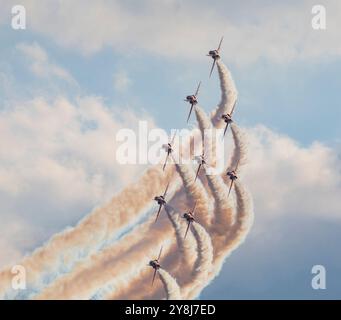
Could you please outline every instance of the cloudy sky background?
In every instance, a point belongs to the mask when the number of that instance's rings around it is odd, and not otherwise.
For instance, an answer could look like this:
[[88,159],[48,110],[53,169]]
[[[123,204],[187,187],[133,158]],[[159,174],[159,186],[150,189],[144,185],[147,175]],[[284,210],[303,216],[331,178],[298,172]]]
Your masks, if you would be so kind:
[[[254,196],[255,224],[247,240],[227,261],[219,277],[203,291],[201,298],[213,299],[256,298],[341,298],[341,260],[338,245],[341,241],[341,186],[340,133],[341,46],[340,37],[341,5],[340,1],[282,1],[280,5],[269,1],[179,1],[175,0],[119,1],[21,1],[27,11],[27,30],[16,31],[11,28],[11,7],[17,2],[2,0],[0,17],[0,266],[12,263],[44,242],[53,234],[76,222],[138,176],[145,166],[120,166],[115,159],[115,134],[121,128],[137,128],[139,118],[147,119],[150,127],[183,128],[187,113],[187,105],[181,100],[195,89],[199,80],[203,81],[199,104],[209,111],[218,103],[220,95],[217,74],[207,79],[211,62],[205,55],[208,50],[216,47],[221,35],[225,36],[221,57],[232,71],[239,93],[235,119],[246,131],[250,148],[249,164],[242,179]],[[311,267],[320,263],[327,268],[327,290],[311,290]],[[325,5],[327,12],[327,30],[313,30],[311,26],[311,7],[316,4]]]

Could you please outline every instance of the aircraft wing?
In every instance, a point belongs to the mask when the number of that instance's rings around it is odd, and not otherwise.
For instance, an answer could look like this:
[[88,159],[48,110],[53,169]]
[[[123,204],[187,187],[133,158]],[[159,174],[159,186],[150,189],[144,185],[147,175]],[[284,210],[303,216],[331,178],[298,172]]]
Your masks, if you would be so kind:
[[187,119],[187,124],[189,120],[193,109],[193,106],[195,105],[191,104],[191,106]]
[[231,180],[230,187],[229,188],[228,197],[229,197],[233,184],[233,180]]
[[219,45],[217,49],[219,51],[221,47],[222,42],[224,37],[222,37],[220,41]]
[[175,138],[177,131],[175,131],[171,141],[171,143],[170,141],[171,145],[174,143]]
[[166,166],[169,155],[169,153],[167,153],[167,154],[164,165],[163,166],[163,171],[164,171]]
[[152,280],[152,287],[155,279],[155,278],[157,270],[155,269],[154,268],[154,272]]
[[200,81],[197,88],[195,95],[196,98],[197,96],[198,95],[201,84],[201,81]]
[[190,225],[191,222],[189,220],[187,227],[184,238],[185,239],[187,235]]
[[197,178],[201,167],[201,164],[199,164],[196,174],[195,180],[195,182]]
[[165,198],[168,191],[169,185],[169,181],[164,192],[163,197]]
[[214,59],[213,63],[211,68],[209,77],[211,77],[211,75],[213,71],[216,61],[216,59]]
[[155,221],[156,222],[158,218],[162,208],[162,204],[160,204],[159,207]]
[[224,135],[223,135],[224,137],[228,128],[228,124],[229,125],[227,122],[225,129],[224,130]]
[[237,99],[234,103],[234,104],[231,110],[230,114],[231,118],[234,111],[236,105]]
[[163,251],[163,246],[161,246],[159,254],[157,260],[159,261],[161,257],[162,249]]

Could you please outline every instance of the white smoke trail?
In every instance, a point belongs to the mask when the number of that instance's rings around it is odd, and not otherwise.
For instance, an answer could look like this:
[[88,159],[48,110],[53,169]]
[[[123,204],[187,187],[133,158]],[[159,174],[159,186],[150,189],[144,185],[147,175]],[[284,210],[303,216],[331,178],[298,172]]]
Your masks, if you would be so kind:
[[[161,286],[156,280],[152,286],[152,276],[153,271],[149,265],[145,265],[142,263],[139,268],[133,269],[123,278],[114,278],[109,284],[97,291],[93,298],[96,299],[132,299],[136,300],[141,299],[141,295],[144,296],[153,294],[153,292],[161,292]],[[162,283],[167,282],[168,290],[166,287],[166,293],[171,297],[167,299],[181,299],[179,289],[177,289],[178,285],[175,279],[170,278],[164,279],[160,278]],[[168,241],[168,245],[163,250],[167,252],[174,252],[171,242]],[[161,264],[164,264],[164,258],[162,255],[161,260]],[[156,258],[154,251],[154,255],[150,256],[151,259]],[[167,260],[167,264],[172,268],[172,266]],[[159,293],[158,296],[162,296],[164,294]]]
[[[198,206],[198,212],[204,204],[204,211],[206,211],[206,217],[209,213],[209,209],[206,205],[210,202],[207,194],[202,184],[198,180],[198,184],[194,184],[195,174],[191,167],[182,165],[176,164],[176,167],[179,174],[183,181],[184,185],[187,195],[194,200],[191,202],[196,202]],[[189,261],[195,259],[196,255],[194,250],[195,246],[190,240],[189,236],[185,245],[181,235],[179,226],[172,217],[172,214],[167,213],[175,230],[178,244],[180,251],[183,255],[183,261]],[[202,116],[203,121],[201,127],[203,132],[204,126],[211,126],[210,121]],[[172,208],[166,206],[167,209],[171,210]],[[201,110],[196,110],[197,113],[202,111]],[[191,253],[186,256],[186,252]],[[206,120],[206,123],[203,122]]]
[[[227,197],[228,192],[225,185],[223,180],[220,175],[214,174],[209,174],[207,165],[205,168],[206,176],[208,183],[208,185],[215,201],[215,214],[214,216],[215,220],[212,227],[217,231],[221,233],[224,233],[227,227],[233,223],[233,218],[232,213]],[[203,137],[205,131],[212,129],[212,125],[208,117],[202,109],[196,107],[196,115],[200,130]],[[216,160],[216,148],[212,145],[212,140],[208,139],[204,141],[206,142],[205,150],[207,150],[206,154],[209,154],[208,163],[210,164]]]
[[232,228],[225,239],[224,244],[222,250],[216,255],[215,260],[215,269],[214,274],[217,275],[220,271],[223,263],[226,258],[237,248],[243,243],[253,223],[254,215],[252,198],[248,192],[244,188],[241,183],[236,181],[235,186],[237,205],[237,210],[236,221]]
[[[128,209],[130,209],[134,207],[134,203],[137,202],[138,204],[142,204],[144,202],[136,196],[134,198],[126,199],[126,201],[123,201],[122,197],[120,194],[118,197],[120,201],[120,207],[127,207],[127,203],[129,203]],[[155,181],[155,176],[154,178],[148,179],[149,184],[150,184],[154,187],[153,190],[155,189],[155,190],[152,194],[148,193],[148,200],[147,198],[148,203],[151,203],[152,196],[154,196],[159,192],[161,188],[157,186],[157,183],[152,182]],[[147,185],[143,183],[142,183],[139,187],[135,185],[135,189],[138,189],[135,194],[139,195],[138,191],[141,190],[146,191],[147,188],[148,190],[148,185]],[[129,219],[129,215],[126,214],[125,218]],[[167,171],[173,173],[173,170],[169,170]],[[163,180],[167,179],[167,174],[166,176]],[[158,176],[160,176],[160,172],[158,172]],[[133,189],[131,187],[127,190],[131,189],[129,190]],[[159,189],[158,192],[156,189]],[[168,176],[170,176],[169,172]],[[132,212],[135,210],[131,210]]]
[[231,182],[230,178],[225,174],[229,171],[238,169],[237,170],[237,174],[239,179],[243,166],[246,164],[247,160],[247,143],[246,138],[244,134],[239,128],[236,124],[231,124],[232,135],[234,143],[234,149],[233,153],[232,158],[229,165],[226,169],[225,172],[222,177],[225,183],[229,186]]
[[[152,215],[145,223],[139,225],[117,242],[109,247],[90,257],[87,261],[83,261],[74,268],[72,272],[61,277],[49,286],[45,288],[41,294],[36,297],[40,298],[56,298],[55,292],[58,292],[58,298],[66,299],[80,295],[85,298],[102,296],[106,296],[109,292],[115,291],[115,296],[121,292],[130,290],[130,283],[136,280],[143,273],[143,269],[145,265],[140,263],[142,259],[136,258],[135,270],[133,265],[129,268],[116,269],[116,261],[126,261],[128,256],[133,256],[131,253],[131,247],[137,247],[142,251],[143,246],[153,247],[157,251],[166,239],[170,239],[173,231],[171,227],[163,215],[160,215],[156,228],[154,221],[156,216]],[[171,205],[174,200],[180,207],[184,207],[182,198],[184,193],[182,189],[177,192],[173,198],[168,201]],[[88,280],[79,286],[78,279],[83,276]],[[163,253],[167,253],[168,248],[164,248]],[[119,275],[114,280],[112,274]],[[126,280],[129,273],[129,281]],[[110,273],[110,266],[112,266],[112,270]],[[172,250],[168,254],[172,255]],[[100,272],[101,277],[97,276]],[[132,288],[136,291],[136,287]],[[140,253],[137,253],[138,258]]]
[[177,242],[177,246],[179,249],[180,263],[180,267],[182,271],[188,269],[192,267],[197,256],[196,246],[197,247],[193,237],[189,234],[185,241],[184,236],[187,225],[180,220],[181,218],[174,208],[169,205],[166,205],[165,208],[169,219],[175,231],[176,238]]
[[209,225],[211,221],[212,204],[203,185],[200,180],[195,181],[195,172],[191,166],[187,165],[176,164],[176,170],[179,174],[183,182],[185,190],[187,195],[192,201],[192,206],[195,202],[196,206],[196,217],[201,223],[205,225]]
[[[225,224],[225,233],[221,236],[214,236],[215,243],[214,243],[218,250],[215,259],[215,266],[214,271],[210,272],[210,276],[206,279],[206,284],[216,275],[216,271],[220,269],[223,262],[226,257],[241,243],[243,238],[242,235],[246,235],[248,231],[247,224],[247,219],[242,217],[252,216],[252,209],[249,210],[247,206],[241,202],[244,199],[247,203],[247,198],[240,196],[245,193],[239,192],[237,195],[237,199],[238,207],[236,220],[231,231],[227,229]],[[227,194],[226,188],[220,176],[218,179],[218,183],[212,184],[213,186],[212,190],[215,190],[216,202],[218,198],[221,205],[219,211],[224,208],[222,214],[226,215],[227,214],[231,215],[232,209],[228,206],[226,201],[227,197],[220,197]],[[186,184],[186,176],[179,166],[177,169]],[[199,285],[193,292],[193,297],[199,294],[201,290]],[[202,123],[201,130],[207,126],[203,120]],[[240,191],[239,184],[237,184],[236,191]],[[202,287],[205,286],[205,280],[203,281]],[[219,188],[225,192],[220,193]],[[217,242],[222,239],[222,243]],[[189,194],[192,192],[187,189]]]
[[[234,181],[234,188],[236,195],[236,202],[237,208],[235,217],[232,214],[232,209],[229,202],[227,200],[227,192],[230,182],[230,181],[224,173],[223,178],[226,182],[225,188],[223,185],[221,177],[216,177],[212,182],[212,192],[216,200],[217,209],[226,217],[226,222],[233,222],[233,225],[229,224],[225,224],[225,228],[220,227],[220,225],[216,223],[211,231],[215,250],[214,265],[214,270],[209,277],[212,279],[219,273],[226,258],[243,242],[251,227],[254,218],[252,199],[251,195],[247,192],[239,181]],[[236,125],[233,123],[231,127],[232,131],[233,139],[235,145],[229,170],[235,169],[238,162],[238,171],[246,163],[247,155],[247,144],[245,140],[245,137]],[[220,184],[215,184],[218,180]],[[232,220],[231,217],[235,218]]]
[[199,223],[195,222],[192,226],[193,233],[198,245],[198,258],[196,262],[193,274],[197,277],[201,278],[202,277],[204,278],[206,274],[210,271],[212,265],[213,257],[213,249],[211,239],[209,235],[205,229]]
[[[213,236],[215,253],[213,270],[206,277],[199,274],[198,281],[195,281],[195,277],[190,280],[183,290],[183,297],[190,299],[197,297],[205,286],[219,273],[224,261],[243,241],[248,232],[253,220],[253,211],[251,198],[239,182],[236,182],[237,208],[237,215],[236,220],[231,230],[224,230],[227,232],[222,236]],[[209,251],[201,255],[203,257],[207,257],[207,261],[211,260]],[[204,244],[211,240],[202,241]],[[201,269],[203,270],[210,269],[206,267]],[[211,239],[207,233],[207,239]],[[199,250],[199,251],[204,252],[204,250]],[[143,296],[139,297],[143,299]]]
[[222,177],[217,175],[207,175],[208,185],[215,200],[215,217],[214,222],[211,226],[210,231],[217,233],[221,235],[225,233],[228,228],[233,224],[234,218],[232,209],[229,201],[228,200],[228,191]]
[[164,287],[167,296],[167,300],[182,300],[179,286],[177,283],[176,279],[171,276],[168,272],[163,269],[159,269],[158,271],[159,275]]
[[220,81],[221,91],[221,100],[217,108],[212,114],[212,121],[213,125],[217,128],[221,128],[225,125],[221,118],[222,115],[230,112],[234,104],[237,100],[238,94],[234,81],[230,72],[221,60],[217,60],[217,67]]
[[[194,298],[199,295],[202,289],[219,273],[224,261],[243,241],[248,232],[253,220],[253,211],[251,198],[238,182],[235,185],[237,204],[237,214],[236,221],[233,221],[232,210],[227,199],[228,190],[221,176],[213,175],[206,175],[211,192],[215,200],[215,215],[216,219],[213,224],[211,229],[212,237],[216,254],[214,258],[214,266],[213,270],[207,278],[201,284],[197,285],[192,284],[192,288],[196,288],[190,293],[186,292],[186,287],[183,292],[183,295],[188,298]],[[245,162],[246,156],[246,144],[242,135],[237,126],[233,125],[232,130],[235,147],[232,159],[232,166],[239,162],[242,166]],[[208,120],[204,112],[197,112],[197,118],[201,132],[209,128]],[[234,224],[231,229],[232,222]]]
[[208,129],[212,129],[212,125],[210,120],[209,118],[204,111],[200,107],[196,106],[195,109],[196,116],[198,123],[199,129],[201,133],[202,137],[203,140],[204,138],[204,131]]
[[169,245],[166,241],[170,238],[172,229],[167,223],[159,224],[158,228],[152,228],[155,219],[153,215],[146,224],[137,226],[135,230],[121,239],[119,243],[107,248],[92,256],[85,262],[83,262],[76,266],[72,272],[62,276],[44,289],[40,294],[35,297],[38,299],[72,299],[76,298],[87,299],[92,296],[102,287],[109,283],[118,291],[124,288],[146,265],[148,257],[154,257],[160,248],[160,242],[166,243],[164,250],[169,250]]
[[[99,249],[103,242],[107,240],[120,230],[136,221],[140,213],[144,212],[150,207],[152,203],[151,199],[160,192],[160,190],[164,189],[167,182],[173,175],[174,171],[171,167],[165,175],[161,170],[159,165],[151,168],[142,176],[138,182],[127,187],[117,195],[105,206],[95,210],[87,216],[74,227],[66,230],[54,236],[42,247],[35,250],[31,255],[24,258],[19,264],[25,268],[27,276],[27,285],[34,291],[54,280],[59,274],[72,269],[75,263]],[[6,290],[11,289],[11,280],[13,276],[9,267],[0,272],[0,297],[6,294]],[[44,275],[48,275],[45,280],[42,281]]]
[[194,299],[198,297],[203,288],[207,286],[220,272],[223,264],[227,257],[229,257],[233,251],[241,245],[245,239],[249,231],[253,221],[253,209],[252,200],[250,196],[238,181],[236,185],[237,201],[238,205],[236,222],[231,230],[226,232],[225,237],[213,237],[213,246],[215,251],[212,268],[208,275],[202,283],[197,286],[190,292],[182,291],[183,297],[187,299]]
[[207,283],[209,273],[211,272],[213,265],[213,248],[211,238],[205,229],[198,223],[194,222],[192,228],[193,233],[195,238],[197,242],[198,250],[198,257],[196,262],[195,267],[192,273],[192,277],[190,283],[182,289],[182,293],[187,299],[197,295],[201,291],[203,286]]
[[[184,224],[179,221],[179,215],[175,215],[176,212],[173,207],[167,204],[165,207],[169,218],[175,230],[176,237],[182,260],[186,264],[180,264],[180,271],[179,273],[181,282],[187,280],[186,268],[190,274],[193,267],[194,262],[197,256],[196,249],[197,246],[192,235],[189,233],[185,242],[183,238],[185,231]],[[190,195],[198,204],[202,203],[207,204],[208,200],[206,192],[203,187],[198,193],[198,189],[193,185],[194,184],[187,181],[193,181],[194,172],[190,173],[190,168],[184,167],[186,166],[182,166],[179,169],[181,173],[181,177],[186,181],[184,188],[188,187],[186,194]],[[130,285],[134,292],[128,295],[129,299],[133,297],[139,299],[140,297],[136,295],[136,291],[142,288],[143,295],[147,292],[143,290],[146,286],[145,279],[141,284],[137,285]],[[175,262],[171,260],[170,263],[172,263],[172,270],[176,270],[176,266],[179,266]],[[109,298],[117,297],[117,293],[115,291]],[[178,202],[180,201],[175,201],[178,207],[182,205]],[[149,295],[156,290],[149,290]],[[158,238],[154,238],[156,242],[160,242]],[[178,260],[176,255],[174,260]],[[200,205],[197,207],[200,208]]]
[[[240,227],[234,229],[237,231],[232,234],[236,234],[236,238],[230,236],[230,241],[231,242],[227,242],[227,248],[225,248],[224,252],[220,252],[219,256],[215,260],[215,270],[220,270],[221,264],[222,262],[229,253],[236,248],[237,241],[236,239],[240,240],[243,233],[246,234],[248,230],[245,230],[242,215],[239,215],[238,223]],[[133,276],[136,271],[136,268],[132,269],[130,273],[123,278],[119,278],[122,279],[116,281],[117,285],[122,287],[122,282],[129,282],[128,279],[130,280],[130,276]],[[239,200],[239,211],[244,212],[247,210],[247,205],[244,204]],[[243,192],[241,192],[238,184],[236,184],[236,190],[239,190],[237,193],[238,197],[236,198],[241,200],[243,196]],[[199,294],[200,290],[197,288],[193,295]],[[216,272],[211,274],[211,278],[215,277]],[[141,264],[140,271],[145,266]],[[129,261],[136,261],[135,258],[133,259]],[[231,239],[235,238],[233,242]],[[143,251],[145,250],[143,246]],[[88,274],[85,275],[88,276]]]
[[[163,251],[162,257],[166,254],[168,255],[163,259],[162,265],[166,265],[171,271],[176,272],[179,268],[179,274],[178,281],[183,282],[185,273],[184,271],[187,267],[190,271],[194,264],[197,255],[196,250],[196,244],[192,234],[188,234],[185,243],[183,238],[185,231],[183,221],[177,218],[177,221],[180,222],[180,228],[177,227],[176,234],[178,246],[167,252]],[[122,298],[127,299],[144,299],[148,297],[152,299],[159,298],[163,293],[157,285],[150,289],[150,283],[147,278],[135,278],[135,280],[131,282],[129,286],[121,296],[114,292],[106,297],[112,299]],[[174,197],[166,206],[169,212],[169,207],[173,208],[170,212],[172,217],[180,217],[180,215],[176,216],[173,206],[176,205],[177,209],[185,211],[188,208],[185,199],[185,193],[183,190],[178,192],[178,197]],[[179,247],[184,249],[184,257],[179,251]],[[159,240],[156,236],[155,242],[159,242]]]
[[247,143],[245,135],[236,124],[232,123],[231,128],[233,139],[235,146],[233,155],[231,161],[231,163],[228,170],[234,170],[238,163],[238,172],[240,172],[241,167],[246,164],[247,160]]
[[[105,281],[105,285],[101,287],[92,295],[91,299],[99,300],[102,299],[110,299],[113,292],[116,294],[124,294],[134,280],[139,279],[149,271],[149,268],[144,268],[145,264],[141,264],[134,270],[123,270],[119,272],[118,277],[109,278]],[[113,245],[111,247],[105,254],[109,254],[113,257],[109,263],[113,263],[119,259],[125,259],[126,254],[130,248],[142,242],[145,237],[145,234],[152,231],[154,217],[152,216],[148,221],[138,226],[119,241]],[[124,275],[123,282],[128,276],[130,281],[123,284],[119,277],[126,273],[127,271],[128,275]],[[70,277],[59,283],[59,286],[63,286],[65,282],[71,282],[73,278]],[[94,263],[91,267],[92,270],[99,268],[98,263]],[[163,223],[161,229],[170,234],[170,230],[166,230]],[[92,279],[89,276],[87,280],[90,287],[91,285]],[[163,252],[167,252],[167,247],[165,247]],[[160,216],[159,220],[162,220],[162,216]],[[77,269],[72,272],[77,273]]]
[[196,106],[195,108],[195,112],[197,120],[203,143],[203,150],[205,154],[205,160],[212,168],[216,165],[217,156],[216,152],[217,152],[215,136],[216,138],[216,131],[211,122],[209,118],[206,114],[200,107]]
[[[220,205],[218,208],[222,213],[223,216],[226,216],[227,212],[231,216],[232,209],[229,207],[227,199],[227,189],[225,184],[220,176],[213,176],[213,182],[212,187],[213,193],[219,201]],[[210,280],[204,278],[206,277],[199,273],[198,277],[193,277],[190,281],[188,285],[184,289],[184,296],[194,297],[198,295],[202,289],[203,284]],[[197,113],[198,121],[200,124],[199,126],[202,131],[210,126],[205,118],[205,113],[198,108]],[[207,250],[210,254],[206,252],[199,258],[207,257],[206,261],[211,261],[207,264],[212,267],[213,249],[212,246],[209,246],[212,250]],[[226,236],[226,227],[231,225],[230,220],[228,224],[222,224],[222,232],[225,232],[223,236]],[[206,236],[206,242],[211,242],[209,235],[205,232]],[[200,265],[206,266],[198,257],[197,263]],[[206,271],[210,269],[209,267],[204,267],[201,269]],[[185,178],[184,185],[186,180],[186,174],[180,171]],[[200,238],[197,232],[197,241],[200,242]],[[219,261],[220,265],[223,260]],[[204,251],[199,250],[200,253]],[[237,154],[240,155],[240,152]],[[190,194],[190,190],[188,193]],[[223,256],[222,254],[219,256]]]

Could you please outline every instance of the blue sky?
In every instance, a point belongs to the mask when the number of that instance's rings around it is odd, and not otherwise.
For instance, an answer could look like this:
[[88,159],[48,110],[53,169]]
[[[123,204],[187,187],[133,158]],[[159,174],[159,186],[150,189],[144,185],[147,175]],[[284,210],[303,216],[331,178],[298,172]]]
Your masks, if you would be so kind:
[[[256,218],[254,228],[245,243],[229,258],[217,280],[203,291],[201,298],[340,298],[341,284],[337,270],[341,270],[341,263],[335,243],[341,240],[339,233],[341,205],[338,200],[340,188],[340,128],[341,50],[339,40],[341,6],[334,1],[320,1],[327,9],[327,31],[316,31],[311,28],[311,8],[314,2],[304,0],[298,5],[293,1],[282,1],[280,5],[269,1],[189,1],[184,4],[176,0],[162,1],[148,0],[138,6],[133,1],[93,2],[72,1],[66,5],[23,1],[27,9],[27,30],[15,31],[10,28],[10,11],[13,1],[6,1],[0,17],[0,109],[10,112],[18,105],[26,108],[33,99],[42,98],[52,104],[58,99],[63,98],[74,104],[84,105],[94,96],[116,116],[123,110],[133,113],[135,123],[141,115],[150,117],[156,125],[167,130],[184,126],[188,107],[182,98],[194,92],[199,80],[203,81],[199,104],[209,111],[219,102],[220,94],[217,73],[209,81],[208,76],[211,61],[205,55],[207,50],[216,46],[221,35],[225,35],[222,58],[232,72],[239,94],[235,120],[246,129],[259,145],[253,152],[263,148],[267,161],[273,161],[269,176],[269,185],[281,191],[283,168],[305,169],[307,161],[311,168],[309,175],[298,178],[288,188],[304,197],[300,200],[286,190],[275,195],[264,194],[259,178],[267,174],[268,163],[263,163],[263,169],[256,172],[260,159],[253,159],[255,164],[251,164],[249,183],[254,196]],[[34,201],[39,201],[40,182],[34,177],[11,176],[17,184],[23,181],[32,185],[32,193],[10,192],[3,187],[0,194],[3,204],[0,211],[7,227],[19,219],[23,229],[28,230],[22,240],[13,240],[15,233],[9,233],[0,248],[7,246],[14,249],[16,257],[33,248],[65,225],[74,223],[94,206],[108,196],[101,193],[95,198],[90,197],[85,203],[81,200],[93,191],[87,181],[96,173],[109,173],[102,183],[110,191],[115,191],[134,178],[138,168],[125,176],[105,162],[91,162],[79,149],[78,160],[96,164],[96,170],[84,166],[84,193],[80,192],[63,207],[56,205],[50,212],[52,195],[63,186],[56,178],[47,176],[47,199],[39,215]],[[328,290],[317,292],[310,288],[310,270],[313,264],[323,264],[327,267]],[[310,177],[327,164],[331,166],[320,177],[332,177],[330,184],[311,181]],[[277,144],[295,149],[294,155],[285,157],[270,149]],[[19,163],[15,155],[0,158],[4,169],[11,162],[11,170]],[[20,125],[15,121],[18,132],[10,132],[14,147],[20,147]],[[315,206],[306,203],[320,191],[318,187],[325,188]],[[280,206],[272,207],[265,203],[277,195]],[[257,134],[265,134],[266,145],[255,138]],[[36,154],[47,159],[51,155],[42,149]],[[64,201],[65,196],[61,190],[57,202]],[[32,162],[18,164],[30,168]],[[37,223],[32,225],[31,219],[37,219]],[[128,114],[125,123],[131,123]],[[14,257],[9,253],[7,262]],[[314,148],[316,141],[321,147]],[[107,182],[114,177],[116,182]],[[23,210],[30,205],[32,210]]]

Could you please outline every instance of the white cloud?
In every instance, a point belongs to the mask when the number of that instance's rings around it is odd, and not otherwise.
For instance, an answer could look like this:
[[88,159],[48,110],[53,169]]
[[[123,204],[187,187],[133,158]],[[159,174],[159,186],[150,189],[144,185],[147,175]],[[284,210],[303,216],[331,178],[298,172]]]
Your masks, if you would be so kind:
[[[1,263],[12,261],[19,253],[23,254],[27,248],[28,240],[24,243],[16,240],[20,235],[13,226],[20,222],[21,229],[26,230],[26,236],[37,246],[44,240],[70,223],[74,224],[94,207],[105,202],[123,186],[130,182],[143,172],[145,166],[121,165],[117,163],[115,155],[118,144],[114,139],[119,128],[137,128],[139,118],[128,109],[110,108],[104,105],[98,97],[83,97],[73,104],[61,97],[50,103],[40,97],[28,102],[1,109],[0,114],[0,202],[1,238],[0,247],[16,248],[16,252],[12,250],[1,251]],[[153,121],[144,115],[150,127],[154,127]],[[37,230],[43,231],[37,237]],[[28,249],[33,249],[33,245]]]
[[29,44],[25,43],[21,43],[17,45],[17,49],[23,53],[24,53],[27,58],[31,61],[30,69],[32,73],[39,77],[44,78],[51,78],[56,77],[72,84],[76,84],[76,82],[69,72],[56,64],[51,62],[45,50],[41,46],[36,43]]
[[312,59],[319,57],[340,56],[341,46],[339,39],[339,23],[341,16],[341,3],[337,1],[323,1],[327,11],[327,31],[314,31],[311,26],[312,13],[310,8],[317,3],[310,0],[301,1],[299,4],[295,2],[276,3],[272,2],[270,7],[267,1],[248,2],[247,4],[235,1],[216,2],[190,1],[161,1],[149,0],[139,4],[122,1],[72,1],[60,3],[51,0],[45,1],[28,0],[23,2],[27,9],[31,30],[44,35],[61,45],[87,54],[96,52],[107,46],[113,47],[116,51],[126,54],[131,54],[139,50],[172,58],[203,59],[206,52],[217,45],[220,36],[224,34],[223,54],[225,61],[245,64],[264,58],[279,62],[286,62],[295,59]]
[[322,219],[340,219],[341,205],[340,199],[341,189],[341,162],[337,153],[332,149],[318,142],[314,143],[308,147],[302,147],[295,141],[287,136],[276,133],[262,126],[246,130],[249,142],[249,159],[243,179],[252,192],[255,202],[255,210],[257,215],[266,215],[270,219],[277,219],[279,215],[305,215],[311,219],[317,216]]

